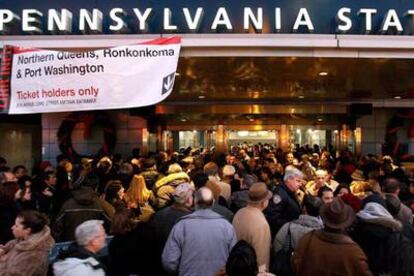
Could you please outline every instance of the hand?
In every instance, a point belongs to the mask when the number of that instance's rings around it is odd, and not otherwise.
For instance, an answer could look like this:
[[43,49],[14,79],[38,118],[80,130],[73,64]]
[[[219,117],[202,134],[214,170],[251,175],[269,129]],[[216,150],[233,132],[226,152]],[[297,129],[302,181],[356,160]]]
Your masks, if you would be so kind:
[[43,190],[42,193],[44,196],[48,197],[52,197],[53,195],[53,193],[48,189],[50,188],[47,188]]
[[22,200],[25,201],[30,201],[31,199],[31,195],[32,195],[30,191],[26,190],[25,194],[23,196]]

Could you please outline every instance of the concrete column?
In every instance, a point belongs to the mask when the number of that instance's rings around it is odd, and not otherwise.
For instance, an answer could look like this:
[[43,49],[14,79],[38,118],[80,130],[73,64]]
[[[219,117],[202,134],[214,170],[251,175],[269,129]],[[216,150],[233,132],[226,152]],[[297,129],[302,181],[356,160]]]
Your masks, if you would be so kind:
[[143,156],[146,156],[148,154],[149,148],[149,132],[147,128],[143,128],[142,131],[142,149],[141,151]]
[[217,153],[226,153],[227,151],[227,138],[226,131],[224,127],[224,125],[219,125],[217,126],[216,135],[216,144],[215,148]]
[[287,126],[288,125],[281,125],[281,126],[278,137],[279,137],[279,141],[278,144],[281,149],[285,152],[286,152],[290,151],[289,136],[289,130]]
[[208,148],[208,150],[211,146],[211,132],[210,130],[206,130],[204,133],[205,137],[205,148]]
[[163,130],[162,126],[157,126],[156,131],[156,148],[158,151],[162,151],[164,150],[163,135]]

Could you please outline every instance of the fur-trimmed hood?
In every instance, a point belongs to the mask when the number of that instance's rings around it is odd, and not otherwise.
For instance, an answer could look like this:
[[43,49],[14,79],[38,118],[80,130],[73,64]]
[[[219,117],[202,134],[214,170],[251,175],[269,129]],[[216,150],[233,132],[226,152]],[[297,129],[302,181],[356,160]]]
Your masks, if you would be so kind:
[[393,231],[401,231],[403,227],[401,222],[397,221],[393,217],[383,206],[375,202],[371,202],[365,205],[364,209],[357,213],[357,217],[366,223],[382,226],[389,229]]
[[323,221],[319,218],[321,217],[316,217],[308,215],[303,214],[301,215],[300,215],[298,219],[293,221],[294,224],[298,224],[304,227],[306,227],[314,229],[322,229],[324,225],[323,226]]
[[53,247],[54,241],[50,233],[49,227],[45,226],[43,230],[37,233],[30,235],[26,240],[19,240],[15,239],[10,241],[4,246],[0,246],[4,250],[0,255],[0,275],[46,275],[48,265],[47,258],[49,250]]
[[45,251],[49,251],[53,246],[55,242],[50,233],[50,228],[46,225],[43,230],[37,233],[33,234],[32,234],[25,240],[20,241],[16,243],[15,248],[16,250],[21,251],[28,251],[32,250]]
[[[156,182],[156,187],[157,189],[167,184],[171,183],[173,186],[176,186],[184,182],[185,181],[190,181],[190,178],[187,173],[183,172],[178,172],[180,173],[173,173],[160,179],[160,180]],[[173,182],[177,182],[176,185],[173,184]]]

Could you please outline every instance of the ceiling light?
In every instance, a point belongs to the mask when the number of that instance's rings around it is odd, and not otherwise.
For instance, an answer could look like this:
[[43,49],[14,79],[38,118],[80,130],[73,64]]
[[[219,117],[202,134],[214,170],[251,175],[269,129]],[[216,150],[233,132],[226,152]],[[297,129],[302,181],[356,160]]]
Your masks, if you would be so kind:
[[199,99],[203,99],[207,98],[203,95],[198,96]]
[[261,136],[267,136],[269,134],[268,131],[258,131],[258,135]]
[[394,99],[401,99],[401,96],[394,96]]
[[300,99],[304,99],[304,96],[303,95],[299,95],[298,98]]
[[323,72],[319,72],[319,76],[327,76],[328,74],[328,72],[322,71]]
[[247,131],[239,131],[237,132],[238,136],[243,137],[245,137],[249,135],[249,132]]

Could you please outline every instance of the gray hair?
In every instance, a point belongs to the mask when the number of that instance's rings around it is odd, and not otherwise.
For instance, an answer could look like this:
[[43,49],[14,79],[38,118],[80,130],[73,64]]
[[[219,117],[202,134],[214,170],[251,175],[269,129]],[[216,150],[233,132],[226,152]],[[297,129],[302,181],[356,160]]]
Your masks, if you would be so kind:
[[77,244],[81,246],[85,246],[98,235],[98,232],[104,221],[100,220],[89,220],[84,222],[77,226],[75,232],[75,236]]
[[293,178],[297,177],[304,178],[304,174],[299,170],[296,168],[293,167],[286,170],[285,173],[283,180],[284,182],[288,180],[289,178]]
[[214,203],[214,197],[213,193],[210,189],[206,187],[202,187],[197,191],[196,192],[194,196],[195,205],[196,209],[207,209],[211,208]]

